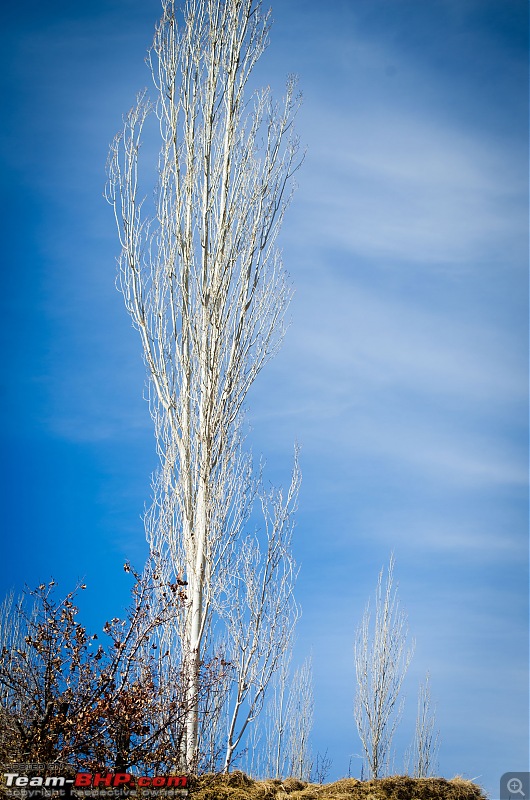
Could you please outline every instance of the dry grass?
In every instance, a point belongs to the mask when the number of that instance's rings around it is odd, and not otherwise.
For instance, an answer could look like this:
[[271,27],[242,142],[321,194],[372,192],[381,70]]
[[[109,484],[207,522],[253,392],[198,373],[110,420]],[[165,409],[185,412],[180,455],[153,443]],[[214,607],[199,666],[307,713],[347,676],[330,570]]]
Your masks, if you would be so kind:
[[190,789],[190,799],[195,800],[483,800],[487,797],[476,784],[458,777],[448,780],[441,778],[416,779],[405,776],[397,776],[362,782],[352,778],[340,780],[334,783],[322,785],[306,783],[295,779],[254,781],[241,772],[236,771],[228,775],[204,775],[191,782]]
[[[486,796],[476,784],[458,777],[448,780],[441,778],[416,779],[405,776],[396,776],[362,782],[353,778],[343,779],[333,783],[321,785],[308,783],[292,778],[281,780],[268,780],[254,781],[238,770],[228,775],[204,775],[195,778],[191,777],[189,785],[189,800],[486,800]],[[168,794],[163,790],[154,794],[149,793],[149,800],[166,800],[175,799],[175,794],[171,790]],[[13,796],[0,786],[0,800],[13,800]],[[138,790],[137,798],[146,800],[147,795]],[[101,791],[101,800],[105,800],[106,792]],[[83,792],[79,792],[79,798],[84,797]]]

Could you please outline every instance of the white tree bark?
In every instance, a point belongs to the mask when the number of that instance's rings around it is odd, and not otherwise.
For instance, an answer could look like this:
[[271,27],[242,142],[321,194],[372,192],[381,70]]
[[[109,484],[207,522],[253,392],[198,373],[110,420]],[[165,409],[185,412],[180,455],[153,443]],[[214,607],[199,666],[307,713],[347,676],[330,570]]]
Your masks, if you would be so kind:
[[356,635],[355,648],[355,662],[357,685],[354,709],[355,719],[370,777],[375,778],[381,777],[389,769],[392,740],[404,706],[398,702],[402,684],[413,654],[414,644],[407,650],[408,627],[405,613],[401,610],[393,580],[394,559],[393,554],[390,559],[386,580],[383,586],[384,569],[379,573],[375,601],[375,618],[372,626],[369,602]]
[[[292,121],[299,101],[291,78],[283,105],[274,105],[267,90],[256,94],[250,104],[244,93],[251,71],[268,43],[269,15],[262,13],[260,0],[187,0],[181,13],[172,0],[163,0],[163,13],[148,60],[158,97],[153,105],[142,92],[110,149],[107,197],[114,207],[121,244],[119,283],[129,313],[140,336],[149,378],[149,396],[161,465],[160,475],[155,478],[154,506],[147,518],[148,534],[165,587],[185,578],[185,600],[177,631],[167,631],[169,649],[182,660],[187,687],[188,720],[186,726],[184,767],[195,769],[198,757],[199,671],[213,605],[229,555],[248,515],[247,478],[248,462],[241,452],[241,408],[254,379],[282,341],[284,314],[291,295],[275,242],[292,191],[291,178],[300,162]],[[155,111],[161,143],[153,209],[150,213],[140,194],[139,150],[144,126],[151,111]]]

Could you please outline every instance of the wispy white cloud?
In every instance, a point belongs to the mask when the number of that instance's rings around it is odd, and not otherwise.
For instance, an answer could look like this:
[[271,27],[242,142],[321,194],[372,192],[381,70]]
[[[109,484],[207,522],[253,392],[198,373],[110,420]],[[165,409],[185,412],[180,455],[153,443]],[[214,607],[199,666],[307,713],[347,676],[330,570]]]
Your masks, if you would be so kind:
[[525,183],[511,154],[501,153],[487,141],[478,141],[461,130],[438,126],[436,122],[421,115],[409,116],[390,109],[358,117],[351,111],[339,118],[331,108],[315,108],[312,123],[314,147],[308,155],[309,177],[303,178],[303,213],[308,222],[306,235],[313,245],[323,248],[330,245],[344,247],[358,257],[383,258],[392,263],[407,262],[448,267],[471,267],[470,260],[491,258],[492,252],[499,258],[501,248],[518,237],[522,248],[525,225],[524,209],[517,205],[525,193]]
[[[528,478],[524,450],[527,392],[524,312],[514,317],[516,288],[526,275],[526,179],[520,169],[522,151],[469,121],[438,100],[448,92],[434,73],[421,74],[407,56],[373,40],[363,40],[351,28],[349,44],[342,31],[331,54],[336,87],[330,97],[317,90],[308,98],[303,120],[309,135],[309,153],[298,196],[286,229],[287,256],[298,288],[295,304],[295,324],[288,334],[284,353],[263,380],[264,397],[253,396],[254,419],[266,429],[269,443],[292,431],[315,453],[334,451],[337,460],[370,459],[436,480],[441,487],[524,487]],[[382,66],[393,64],[400,77],[393,90]],[[336,104],[342,92],[344,105]]]
[[526,155],[526,141],[515,139],[510,148],[491,131],[463,115],[456,99],[460,90],[446,74],[419,60],[386,37],[371,35],[353,22],[339,31],[322,31],[323,45],[329,59],[334,89],[318,83],[308,95],[302,117],[308,148],[307,172],[301,176],[301,197],[307,237],[315,247],[342,246],[358,256],[450,268],[468,266],[471,259],[490,258],[500,243],[513,245],[515,234],[523,247],[526,227],[524,203],[527,192],[526,173],[519,168]]
[[525,484],[527,475],[523,452],[506,432],[506,414],[511,416],[516,427],[525,424],[521,416],[527,397],[523,352],[519,352],[513,332],[480,316],[472,321],[465,312],[452,309],[450,297],[434,309],[396,293],[367,288],[342,275],[312,272],[312,286],[303,290],[295,326],[289,331],[284,353],[264,378],[265,397],[256,392],[254,419],[270,429],[272,436],[284,437],[286,426],[296,430],[300,439],[319,450],[329,448],[330,441],[345,457],[363,454],[405,464],[451,483],[464,480],[467,484]]

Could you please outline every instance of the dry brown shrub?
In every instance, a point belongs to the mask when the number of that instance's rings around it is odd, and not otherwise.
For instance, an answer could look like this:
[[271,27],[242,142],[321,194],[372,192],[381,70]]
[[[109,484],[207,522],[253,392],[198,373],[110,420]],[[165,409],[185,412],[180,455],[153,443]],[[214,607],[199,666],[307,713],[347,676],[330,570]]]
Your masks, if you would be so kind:
[[255,781],[239,771],[235,771],[226,775],[203,775],[194,780],[190,786],[190,796],[195,800],[276,800],[277,788],[282,785],[280,780],[260,781]]
[[290,793],[299,791],[305,789],[308,783],[294,778],[286,778],[283,782],[282,786],[286,792]]
[[239,771],[229,775],[205,776],[197,779],[191,793],[192,800],[485,800],[486,796],[476,784],[458,777],[451,780],[440,778],[415,779],[407,776],[395,776],[363,782],[353,778],[343,779],[327,785],[309,784],[290,778],[283,780],[254,781]]

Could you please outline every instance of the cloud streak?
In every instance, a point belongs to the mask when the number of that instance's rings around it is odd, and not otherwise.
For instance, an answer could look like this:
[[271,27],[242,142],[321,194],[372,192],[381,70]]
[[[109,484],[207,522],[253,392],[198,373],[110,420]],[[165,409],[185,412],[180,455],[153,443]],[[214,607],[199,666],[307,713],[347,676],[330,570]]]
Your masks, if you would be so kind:
[[312,244],[324,248],[330,245],[343,247],[356,257],[383,259],[392,263],[405,262],[429,267],[470,269],[472,260],[488,260],[493,252],[496,258],[506,257],[506,245],[518,239],[521,256],[524,245],[525,217],[521,202],[527,187],[517,168],[517,159],[485,141],[478,142],[466,133],[426,118],[417,109],[414,115],[406,116],[390,109],[367,112],[359,119],[354,113],[346,114],[340,124],[335,112],[325,107],[314,109],[311,121],[313,146],[309,154],[310,179],[304,178],[303,213],[308,222],[307,235]]

